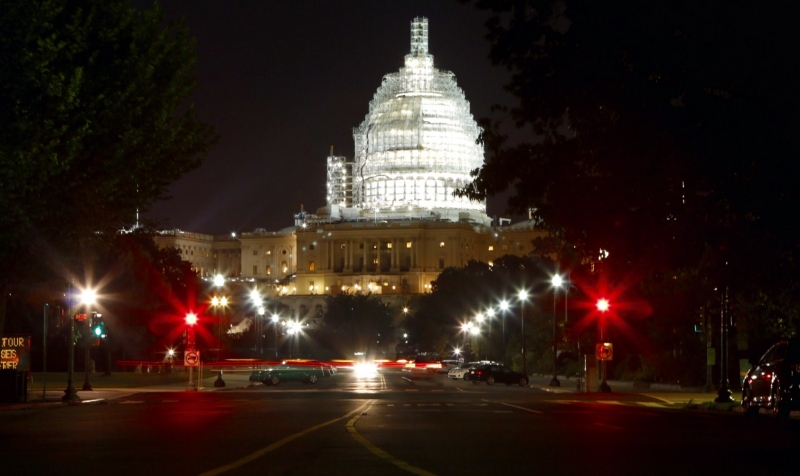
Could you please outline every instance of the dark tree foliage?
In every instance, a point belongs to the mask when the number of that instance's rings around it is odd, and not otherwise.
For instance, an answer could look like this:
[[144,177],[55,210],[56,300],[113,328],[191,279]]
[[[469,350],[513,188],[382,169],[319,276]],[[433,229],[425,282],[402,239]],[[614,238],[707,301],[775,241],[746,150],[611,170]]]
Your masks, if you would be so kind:
[[[44,264],[49,273],[61,267],[72,270],[82,242],[96,233],[110,234],[134,223],[137,212],[146,212],[157,199],[165,198],[167,185],[198,166],[215,139],[210,127],[200,122],[185,102],[196,86],[194,44],[182,24],[165,22],[160,8],[138,11],[125,0],[5,0],[0,11],[0,130],[0,288],[5,289],[26,279],[33,279],[30,271]],[[0,332],[5,318],[5,300],[0,303]]]
[[[104,345],[108,345],[114,359],[129,358],[151,359],[153,350],[161,351],[170,345],[183,329],[183,317],[196,301],[199,281],[190,264],[183,260],[176,249],[161,249],[156,246],[150,232],[141,229],[131,233],[97,236],[84,246],[77,261],[86,265],[79,266],[90,271],[74,278],[98,292],[98,300],[89,311],[99,312],[103,315],[108,336]],[[42,282],[35,287],[23,289],[21,293],[14,293],[9,301],[9,314],[15,317],[7,322],[6,332],[32,335],[36,342],[41,342],[43,305],[46,301],[50,354],[57,361],[48,363],[48,368],[63,368],[65,352],[58,349],[66,344],[66,325],[70,307],[75,313],[88,311],[75,302],[71,303],[65,296],[66,288],[54,293],[55,287]],[[79,325],[78,332],[82,333],[87,330]]]
[[800,101],[791,68],[786,68],[800,46],[800,32],[793,23],[793,2],[774,2],[763,12],[749,4],[719,0],[701,2],[620,0],[603,2],[588,0],[477,0],[471,3],[492,13],[486,24],[492,61],[513,73],[507,89],[518,101],[506,114],[522,133],[523,141],[511,141],[504,125],[483,120],[488,159],[464,194],[478,199],[514,187],[508,206],[519,213],[530,209],[552,235],[546,251],[560,251],[561,261],[597,261],[600,250],[608,251],[602,270],[618,278],[631,272],[648,281],[650,293],[666,302],[673,286],[654,285],[691,276],[699,291],[685,306],[683,320],[715,299],[713,288],[729,285],[739,318],[752,330],[772,325],[777,335],[797,332],[799,227],[792,218],[800,207],[800,190],[797,185],[800,147],[792,132],[800,127],[797,111]]
[[326,298],[326,313],[324,317],[324,326],[322,330],[322,339],[329,348],[341,358],[352,358],[354,352],[363,352],[370,358],[376,358],[384,353],[393,351],[394,337],[393,316],[394,312],[390,307],[382,302],[379,296],[370,294],[365,295],[344,293]]

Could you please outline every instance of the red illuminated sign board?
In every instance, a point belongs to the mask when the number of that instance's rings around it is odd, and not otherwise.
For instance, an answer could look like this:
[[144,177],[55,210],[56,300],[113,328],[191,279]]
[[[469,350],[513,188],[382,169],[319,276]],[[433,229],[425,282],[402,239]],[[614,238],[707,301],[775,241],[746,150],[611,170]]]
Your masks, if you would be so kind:
[[30,371],[30,358],[31,336],[7,335],[0,338],[0,369],[15,369],[21,371]]

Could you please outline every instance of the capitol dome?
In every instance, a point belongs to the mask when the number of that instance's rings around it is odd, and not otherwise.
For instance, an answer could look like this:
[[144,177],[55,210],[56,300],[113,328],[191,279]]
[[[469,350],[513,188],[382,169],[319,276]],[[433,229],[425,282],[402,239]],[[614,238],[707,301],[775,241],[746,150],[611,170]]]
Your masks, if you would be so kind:
[[[433,216],[454,221],[467,219],[479,222],[486,222],[485,203],[454,196],[453,192],[471,182],[470,171],[482,166],[484,158],[483,146],[475,143],[481,131],[470,112],[469,105],[462,90],[457,85],[453,73],[434,68],[433,56],[428,53],[428,19],[416,17],[411,24],[411,53],[405,56],[405,65],[397,72],[385,75],[369,106],[369,111],[364,120],[354,131],[355,156],[352,162],[336,166],[346,166],[349,181],[347,193],[329,194],[329,204],[344,203],[344,196],[350,206],[386,219],[404,219]],[[329,172],[329,192],[331,188]]]

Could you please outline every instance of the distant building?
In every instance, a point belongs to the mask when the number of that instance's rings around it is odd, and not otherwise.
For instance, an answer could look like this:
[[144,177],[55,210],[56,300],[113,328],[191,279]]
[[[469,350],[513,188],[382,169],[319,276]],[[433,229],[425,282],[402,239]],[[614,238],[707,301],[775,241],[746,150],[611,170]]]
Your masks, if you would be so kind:
[[455,190],[471,182],[470,171],[483,165],[484,148],[475,142],[481,132],[452,73],[433,68],[433,58],[428,52],[428,20],[416,17],[411,24],[411,50],[399,72],[386,75],[369,105],[369,110],[363,122],[354,129],[355,153],[353,160],[333,155],[333,147],[327,159],[327,204],[312,214],[302,210],[294,216],[295,226],[274,232],[259,230],[236,237],[221,237],[176,231],[163,232],[156,240],[161,247],[176,247],[203,277],[219,273],[243,283],[250,283],[290,306],[300,318],[314,309],[313,316],[322,314],[325,296],[348,292],[380,294],[389,303],[406,304],[412,296],[430,292],[431,285],[445,267],[463,267],[470,259],[488,263],[505,254],[521,256],[531,253],[533,238],[545,236],[531,221],[515,224],[495,223],[487,216],[485,203],[453,196]]

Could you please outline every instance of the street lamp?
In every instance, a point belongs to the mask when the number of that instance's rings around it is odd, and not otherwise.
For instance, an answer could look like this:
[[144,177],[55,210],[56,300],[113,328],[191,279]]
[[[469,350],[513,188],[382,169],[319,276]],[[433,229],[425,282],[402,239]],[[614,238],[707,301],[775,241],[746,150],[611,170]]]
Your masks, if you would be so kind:
[[[85,380],[81,390],[88,391],[92,391],[93,389],[90,383],[89,378],[90,363],[91,359],[90,354],[90,332],[87,332],[87,335],[83,338],[85,349],[84,368]],[[81,301],[86,307],[93,305],[96,301],[96,292],[91,289],[84,289],[81,294]],[[88,323],[89,331],[91,331],[91,323]]]
[[492,336],[493,320],[495,313],[494,309],[490,308],[486,310],[486,317],[489,324],[489,355],[490,360],[493,360],[494,354],[494,349]]
[[218,331],[218,342],[216,356],[216,361],[220,361],[221,347],[222,344],[221,339],[221,333],[222,325],[221,318],[219,314],[219,308],[222,307],[224,316],[224,310],[228,304],[228,300],[226,296],[221,297],[213,296],[211,302],[212,306],[215,311],[215,316],[217,317]]
[[507,366],[506,353],[506,349],[505,326],[505,319],[506,313],[509,309],[509,305],[508,301],[504,300],[500,302],[500,308],[502,312],[502,344],[503,364]]
[[521,316],[522,347],[523,372],[526,377],[528,376],[527,372],[526,353],[526,343],[524,327],[524,311],[525,303],[528,297],[528,292],[524,289],[519,292],[518,297],[520,302]]
[[[62,397],[62,402],[76,402],[81,401],[73,384],[74,376],[74,352],[75,342],[74,338],[75,330],[75,316],[73,313],[73,298],[71,283],[68,286],[67,296],[69,304],[69,319],[70,323],[68,341],[68,379],[67,386]],[[80,294],[80,305],[85,306],[93,304],[96,297],[94,291],[86,289]]]
[[557,321],[556,312],[557,292],[558,288],[562,285],[563,281],[560,275],[554,275],[552,281],[554,296],[553,333],[553,377],[549,383],[550,386],[560,386],[560,383],[557,377]]
[[301,329],[302,325],[297,321],[292,321],[288,323],[288,333],[294,337],[296,354],[295,358],[299,358],[299,334],[301,333]]
[[277,314],[273,314],[273,315],[271,319],[273,323],[275,336],[275,356],[277,360],[278,358],[278,325],[280,318]]
[[[596,307],[600,314],[600,344],[604,345],[604,336],[603,336],[605,324],[605,313],[609,310],[610,306],[609,301],[604,298],[597,299]],[[598,392],[610,392],[611,390],[606,380],[606,361],[604,358],[601,362],[601,383],[598,388]]]

